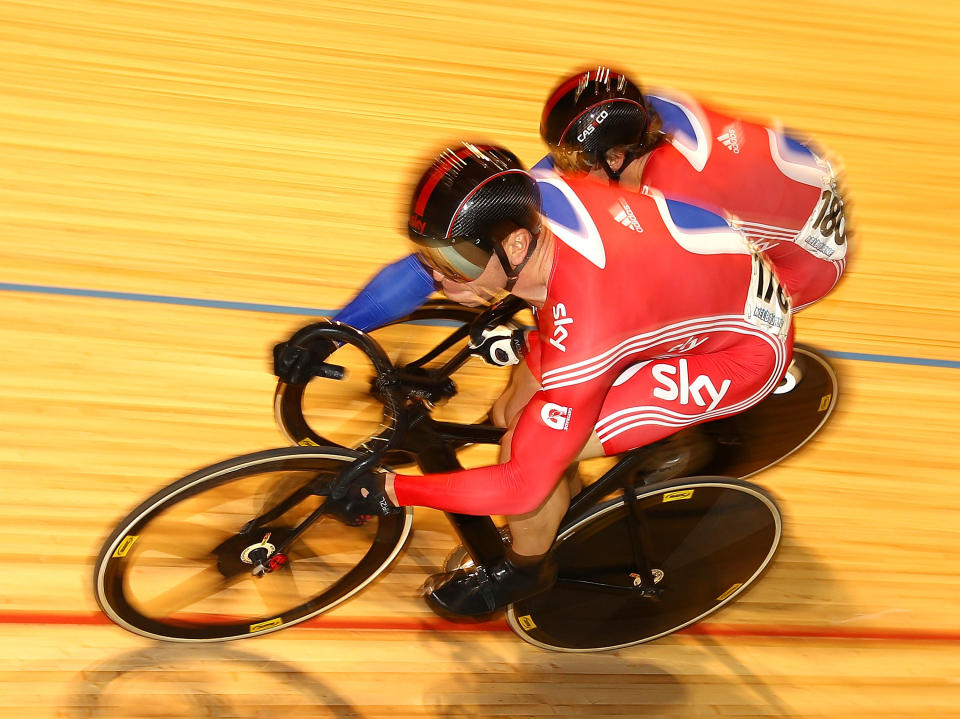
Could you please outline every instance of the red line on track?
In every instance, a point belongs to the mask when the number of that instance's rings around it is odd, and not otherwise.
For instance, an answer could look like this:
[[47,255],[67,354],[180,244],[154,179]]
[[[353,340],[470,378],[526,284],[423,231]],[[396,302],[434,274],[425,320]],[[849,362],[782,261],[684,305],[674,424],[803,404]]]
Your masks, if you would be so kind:
[[[799,625],[772,626],[739,624],[735,625],[700,623],[679,632],[694,636],[739,638],[768,638],[860,640],[960,642],[960,631],[909,629],[834,627]],[[353,617],[322,617],[299,624],[297,628],[334,630],[459,631],[505,632],[510,630],[505,620],[456,623],[437,617],[409,618]],[[0,613],[0,624],[25,625],[107,625],[112,623],[104,614],[97,612],[11,612]]]

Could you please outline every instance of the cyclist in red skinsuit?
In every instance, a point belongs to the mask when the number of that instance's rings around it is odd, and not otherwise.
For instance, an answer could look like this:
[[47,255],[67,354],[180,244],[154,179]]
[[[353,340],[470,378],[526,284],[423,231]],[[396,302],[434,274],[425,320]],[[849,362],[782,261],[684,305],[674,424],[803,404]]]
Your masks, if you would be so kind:
[[847,242],[842,199],[829,166],[784,132],[737,119],[705,107],[688,98],[660,94],[650,99],[663,105],[671,101],[698,119],[708,149],[705,165],[698,171],[691,156],[681,154],[683,136],[676,130],[670,142],[653,150],[642,169],[641,182],[671,197],[717,211],[723,208],[734,226],[738,228],[769,258],[794,302],[794,312],[824,297],[838,281],[846,265]]
[[[728,116],[675,91],[655,90],[645,94],[625,76],[603,67],[565,79],[545,102],[540,133],[553,152],[532,168],[537,179],[549,179],[560,174],[587,173],[603,182],[617,182],[625,189],[639,191],[654,188],[666,196],[703,207],[723,216],[742,231],[770,259],[793,302],[795,312],[822,298],[837,282],[845,268],[848,245],[844,201],[829,161],[784,131]],[[367,331],[399,318],[421,305],[435,289],[433,277],[413,255],[385,268],[334,318]],[[289,348],[290,356],[277,363],[277,374],[292,382],[282,368],[300,361],[296,348]],[[565,218],[550,206],[543,208],[549,219],[563,223]]]
[[[571,179],[564,183],[584,221],[594,225],[587,241],[569,238],[580,246],[567,245],[560,227],[548,223],[556,239],[546,298],[537,307],[540,391],[523,411],[513,435],[511,460],[504,464],[451,473],[396,478],[396,495],[402,505],[428,506],[457,513],[519,515],[537,509],[595,430],[606,454],[615,454],[651,443],[686,426],[740,412],[758,402],[775,388],[788,365],[789,304],[768,264],[717,216],[682,203],[610,190],[588,180]],[[633,226],[628,228],[613,218],[627,209]]]
[[557,166],[562,174],[587,172],[603,182],[616,181],[625,189],[645,191],[651,187],[669,197],[721,213],[769,258],[792,299],[795,312],[822,298],[833,288],[845,268],[848,245],[843,198],[830,164],[806,145],[779,128],[772,128],[724,114],[678,92],[651,90],[645,94],[625,76],[603,67],[562,81],[545,103],[540,132],[553,152],[532,169],[536,178],[550,176]]
[[[411,207],[410,232],[425,261],[443,277],[444,290],[489,295],[506,288],[537,307],[538,339],[535,343],[542,386],[524,406],[498,465],[441,474],[374,477],[362,488],[373,510],[394,505],[421,505],[459,513],[508,515],[508,522],[537,520],[552,538],[562,511],[542,511],[551,502],[567,503],[558,483],[564,469],[579,456],[613,454],[654,441],[687,426],[740,412],[759,402],[777,386],[789,363],[792,344],[789,301],[769,264],[717,215],[689,205],[607,187],[588,179],[551,179],[549,203],[567,216],[565,224],[542,220],[538,187],[512,154],[496,148],[467,146],[443,155],[421,179]],[[502,565],[477,571],[458,570],[435,580],[428,598],[434,606],[457,613],[480,614],[547,588],[553,580],[547,557],[518,554],[515,545]]]

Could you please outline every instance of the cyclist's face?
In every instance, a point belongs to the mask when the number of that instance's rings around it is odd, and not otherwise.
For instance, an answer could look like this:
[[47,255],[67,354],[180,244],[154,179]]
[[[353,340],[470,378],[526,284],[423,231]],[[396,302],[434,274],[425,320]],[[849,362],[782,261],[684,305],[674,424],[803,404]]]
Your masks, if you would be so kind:
[[445,296],[451,300],[467,306],[480,306],[494,301],[500,298],[505,292],[506,276],[496,256],[491,256],[490,260],[479,277],[473,281],[462,282],[451,279],[434,270],[433,277],[440,285]]
[[[644,165],[642,157],[636,159],[624,169],[618,182],[619,187],[632,191],[639,191],[642,184],[641,172]],[[621,146],[607,151],[605,155],[608,165],[613,172],[620,171],[626,159],[626,148]],[[596,165],[588,172],[588,177],[604,184],[613,184],[602,166]]]
[[[554,164],[557,170],[563,175],[576,175],[584,173],[591,177],[605,181],[609,179],[600,163],[591,165],[589,159],[581,152],[568,148],[552,149]],[[622,166],[626,158],[626,146],[621,145],[607,150],[605,154],[606,161],[612,171],[617,172]]]
[[[610,169],[614,172],[619,171],[623,165],[626,157],[626,150],[622,147],[608,149],[605,154],[606,161]],[[610,183],[609,177],[601,165],[598,164],[593,167],[588,174],[591,178],[603,182],[605,185]]]
[[619,171],[622,166],[626,156],[625,148],[617,147],[606,151],[605,156],[607,163],[611,170],[615,172]]

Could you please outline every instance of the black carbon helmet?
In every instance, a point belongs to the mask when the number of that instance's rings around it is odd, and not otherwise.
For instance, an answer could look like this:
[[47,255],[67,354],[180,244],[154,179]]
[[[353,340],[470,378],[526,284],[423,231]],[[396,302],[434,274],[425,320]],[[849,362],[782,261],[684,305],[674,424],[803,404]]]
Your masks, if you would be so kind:
[[561,82],[548,98],[542,113],[540,130],[542,138],[548,145],[560,170],[587,171],[599,165],[614,179],[618,179],[620,171],[614,173],[606,163],[605,154],[611,148],[625,146],[632,159],[645,141],[650,124],[650,112],[640,87],[623,74],[603,67],[577,74]]
[[408,220],[408,233],[420,255],[429,266],[448,278],[463,282],[473,280],[480,276],[493,254],[497,254],[510,282],[506,288],[510,290],[526,260],[512,269],[501,244],[502,240],[517,228],[525,228],[533,235],[529,256],[540,230],[540,194],[535,181],[512,152],[495,146],[464,144],[458,147],[445,149],[422,175],[413,193]]

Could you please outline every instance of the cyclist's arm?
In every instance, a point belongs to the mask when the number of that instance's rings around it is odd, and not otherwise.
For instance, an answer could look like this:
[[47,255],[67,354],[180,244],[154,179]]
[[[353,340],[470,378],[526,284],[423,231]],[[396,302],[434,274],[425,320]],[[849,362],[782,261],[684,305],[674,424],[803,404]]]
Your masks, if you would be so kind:
[[412,254],[381,269],[333,319],[363,331],[372,330],[405,316],[422,305],[435,290],[435,282],[416,255]]
[[589,382],[537,393],[522,411],[511,442],[511,458],[507,463],[474,469],[420,476],[396,475],[394,482],[394,491],[400,504],[432,507],[444,511],[476,515],[514,515],[527,513],[539,507],[551,492],[565,468],[573,462],[591,435],[612,378],[601,376]]

